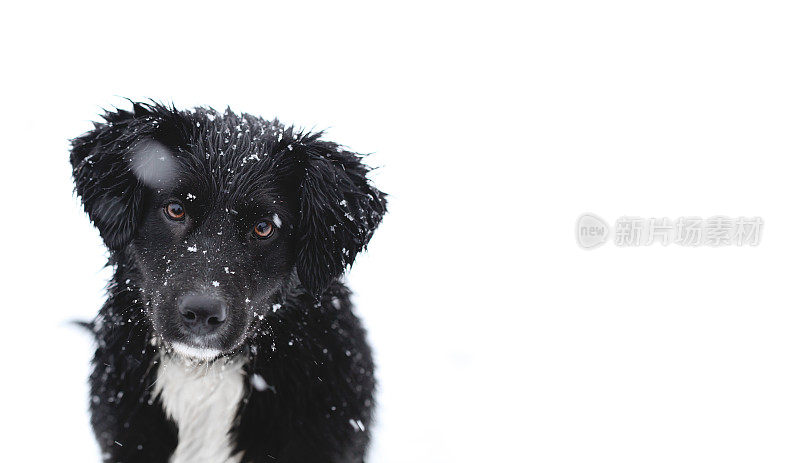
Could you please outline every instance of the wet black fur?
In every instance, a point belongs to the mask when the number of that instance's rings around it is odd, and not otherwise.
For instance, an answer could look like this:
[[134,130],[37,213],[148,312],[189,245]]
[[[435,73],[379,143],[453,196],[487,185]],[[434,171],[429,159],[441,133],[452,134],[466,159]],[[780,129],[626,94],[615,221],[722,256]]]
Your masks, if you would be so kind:
[[[93,130],[74,140],[71,156],[77,192],[110,251],[110,262],[115,268],[108,299],[92,325],[97,341],[91,377],[91,419],[105,462],[166,462],[177,445],[177,426],[165,416],[159,398],[152,396],[159,359],[173,320],[169,318],[176,296],[198,284],[199,275],[221,281],[219,292],[234,306],[241,306],[244,296],[254,302],[236,315],[246,326],[246,338],[226,354],[246,356],[246,393],[230,434],[236,451],[244,451],[243,462],[362,462],[368,444],[375,384],[371,354],[363,330],[349,303],[349,291],[338,278],[366,245],[385,212],[385,195],[370,185],[360,156],[330,142],[322,141],[320,133],[306,133],[255,117],[200,108],[187,112],[159,104],[134,103],[133,110],[108,111]],[[155,141],[175,159],[177,182],[146,186],[134,173],[130,164],[138,146]],[[196,218],[189,227],[166,237],[159,235],[165,226],[159,220],[163,198],[186,194],[186,190],[196,193],[198,204],[186,206]],[[278,210],[284,223],[273,242],[253,242],[243,231],[267,207],[269,214]],[[259,392],[247,379],[257,373],[271,386]],[[186,243],[201,243],[208,254],[185,252]],[[233,210],[234,205],[248,204],[253,197],[258,197],[250,212]],[[163,316],[162,331],[154,327],[156,317]]]

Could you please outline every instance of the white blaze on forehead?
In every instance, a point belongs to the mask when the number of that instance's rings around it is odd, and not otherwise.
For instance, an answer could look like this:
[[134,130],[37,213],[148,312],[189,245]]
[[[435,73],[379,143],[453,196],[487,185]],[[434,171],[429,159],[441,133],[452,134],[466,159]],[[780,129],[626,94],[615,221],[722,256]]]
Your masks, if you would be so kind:
[[134,174],[141,182],[150,187],[163,187],[169,185],[175,177],[177,172],[177,162],[169,149],[162,144],[153,140],[144,140],[133,147],[131,154],[131,168]]
[[276,227],[280,228],[282,224],[282,222],[280,218],[277,214],[273,214],[272,220]]

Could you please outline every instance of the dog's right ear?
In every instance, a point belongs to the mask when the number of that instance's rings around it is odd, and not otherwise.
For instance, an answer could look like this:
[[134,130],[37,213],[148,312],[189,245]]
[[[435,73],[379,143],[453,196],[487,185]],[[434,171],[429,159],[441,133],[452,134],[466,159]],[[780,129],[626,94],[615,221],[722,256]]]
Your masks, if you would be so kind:
[[357,253],[365,249],[386,211],[386,195],[371,184],[367,177],[369,169],[362,161],[362,156],[347,150],[334,143],[320,140],[321,132],[304,137],[294,152],[300,155],[303,169],[299,190],[300,209],[297,266],[298,276],[302,284],[317,299],[333,281],[352,265]]
[[76,190],[90,219],[98,229],[103,240],[112,251],[121,249],[130,241],[135,231],[141,207],[143,188],[131,169],[129,152],[136,142],[158,127],[158,120],[151,111],[152,107],[136,103],[131,111],[119,110],[107,112],[102,116],[105,122],[95,124],[95,128],[72,141],[71,161]]

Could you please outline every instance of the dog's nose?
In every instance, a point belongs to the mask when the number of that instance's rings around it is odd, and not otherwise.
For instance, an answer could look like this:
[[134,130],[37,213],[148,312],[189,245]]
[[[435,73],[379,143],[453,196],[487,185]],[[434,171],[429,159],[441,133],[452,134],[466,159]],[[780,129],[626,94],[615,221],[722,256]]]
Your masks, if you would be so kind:
[[226,305],[221,299],[208,295],[188,295],[180,298],[178,305],[178,309],[185,327],[194,334],[199,335],[210,334],[219,328],[226,321]]

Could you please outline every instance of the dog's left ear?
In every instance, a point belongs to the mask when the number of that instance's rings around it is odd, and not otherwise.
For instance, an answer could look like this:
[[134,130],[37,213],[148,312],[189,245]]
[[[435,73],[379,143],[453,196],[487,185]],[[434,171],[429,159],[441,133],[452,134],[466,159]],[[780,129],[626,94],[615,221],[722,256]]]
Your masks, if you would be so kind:
[[134,103],[133,111],[119,110],[106,112],[103,116],[105,122],[95,124],[95,128],[72,141],[71,161],[76,190],[90,219],[98,229],[103,240],[111,251],[118,250],[128,243],[134,234],[140,211],[143,195],[143,188],[131,168],[131,149],[143,140],[153,136],[162,122],[156,114],[157,106],[138,103]]
[[72,164],[76,190],[92,223],[97,227],[107,247],[113,251],[120,248],[129,241],[134,231],[138,207],[141,200],[141,193],[137,180],[129,169],[124,156],[132,140],[129,134],[136,120],[134,112],[119,110],[104,114],[105,123],[95,123],[95,129],[88,132],[72,141],[72,150],[70,158]]
[[301,145],[304,168],[300,180],[300,216],[298,234],[297,272],[303,286],[316,297],[320,296],[335,278],[341,276],[345,269],[352,264],[358,252],[365,249],[374,231],[379,224],[386,210],[385,194],[372,186],[366,176],[370,169],[362,163],[362,156],[344,149],[334,143],[314,139]]

